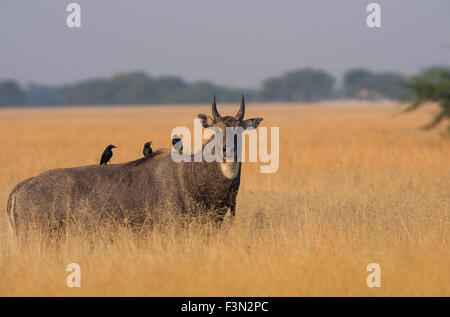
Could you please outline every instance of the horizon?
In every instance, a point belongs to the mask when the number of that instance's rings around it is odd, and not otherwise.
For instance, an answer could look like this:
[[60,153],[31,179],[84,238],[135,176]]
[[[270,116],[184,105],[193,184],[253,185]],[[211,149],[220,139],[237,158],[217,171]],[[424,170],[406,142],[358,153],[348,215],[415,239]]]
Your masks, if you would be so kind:
[[157,80],[167,78],[176,78],[181,80],[188,84],[192,84],[200,82],[208,82],[226,88],[243,89],[248,91],[261,89],[264,81],[268,79],[279,78],[289,73],[311,69],[311,70],[324,72],[331,76],[336,81],[333,85],[334,89],[339,89],[343,84],[343,78],[346,72],[356,70],[365,70],[374,75],[393,74],[399,75],[406,78],[420,74],[424,70],[435,68],[450,69],[450,65],[439,65],[429,64],[431,65],[418,70],[417,73],[410,73],[408,74],[400,72],[390,71],[382,71],[378,72],[362,67],[356,67],[347,69],[338,77],[330,73],[326,69],[307,67],[288,70],[282,73],[276,74],[272,76],[264,78],[254,87],[249,87],[235,86],[219,83],[209,79],[188,80],[180,75],[172,74],[174,75],[154,75],[142,70],[133,70],[123,71],[103,76],[93,76],[79,79],[59,84],[47,84],[40,82],[31,81],[23,82],[14,78],[0,78],[0,82],[5,81],[13,81],[18,83],[21,87],[26,88],[35,85],[41,85],[56,88],[60,88],[77,84],[83,82],[100,79],[101,80],[109,80],[119,75],[138,74],[144,74],[150,78]]

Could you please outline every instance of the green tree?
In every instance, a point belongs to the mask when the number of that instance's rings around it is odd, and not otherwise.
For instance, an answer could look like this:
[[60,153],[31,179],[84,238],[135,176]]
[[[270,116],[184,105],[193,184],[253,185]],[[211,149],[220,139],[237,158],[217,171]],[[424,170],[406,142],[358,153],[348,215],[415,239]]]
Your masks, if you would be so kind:
[[155,81],[145,73],[137,72],[130,72],[128,73],[124,73],[118,74],[112,77],[106,82],[107,88],[107,97],[108,103],[117,104],[141,104],[160,103],[157,92],[157,85]]
[[106,80],[102,79],[90,79],[88,80],[84,80],[74,84],[67,85],[62,88],[63,102],[67,105],[78,105],[101,104],[107,104],[111,103],[112,98],[107,98],[110,94],[108,85]]
[[374,74],[371,73],[371,72],[365,69],[361,69],[357,68],[359,69],[353,69],[349,71],[346,72],[343,77],[343,81],[344,87],[346,91],[346,95],[349,96],[354,94],[355,90],[359,88],[360,83],[365,81]]
[[[450,68],[431,68],[422,72],[420,75],[411,77],[408,82],[404,85],[412,94],[413,100],[410,106],[404,110],[408,112],[418,108],[428,101],[437,102],[440,107],[440,111],[430,123],[423,127],[425,129],[430,129],[436,126],[444,120],[450,119]],[[450,123],[447,130],[450,134]]]
[[318,101],[323,99],[327,99],[332,97],[335,79],[325,72],[308,68],[306,69],[290,72],[289,72],[278,78],[271,78],[264,81],[261,93],[262,99],[268,101]]
[[21,87],[17,83],[13,81],[8,80],[6,81],[0,81],[0,106],[23,106],[25,103],[25,94]]
[[63,102],[61,89],[57,87],[48,86],[37,84],[32,84],[27,87],[25,91],[26,99],[26,104],[32,106],[46,106],[61,105]]
[[404,77],[399,74],[390,72],[384,73],[371,73],[370,71],[363,69],[354,69],[345,73],[343,79],[343,94],[345,97],[352,98],[358,95],[359,92],[363,89],[368,90],[385,98],[398,100],[403,99],[407,96],[407,91],[403,85],[405,81]]

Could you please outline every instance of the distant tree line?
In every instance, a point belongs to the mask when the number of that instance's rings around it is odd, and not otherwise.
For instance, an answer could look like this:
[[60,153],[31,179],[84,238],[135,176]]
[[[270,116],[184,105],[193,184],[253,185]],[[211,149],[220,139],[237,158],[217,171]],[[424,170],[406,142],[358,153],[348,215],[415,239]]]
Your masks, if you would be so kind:
[[15,82],[10,80],[0,81],[0,106],[21,106],[25,104],[25,93],[21,87]]
[[263,102],[288,101],[297,102],[310,102],[334,99],[354,99],[373,100],[386,99],[401,100],[411,95],[410,90],[405,85],[408,79],[398,73],[374,73],[364,69],[352,69],[345,73],[341,85],[336,88],[336,79],[325,71],[307,68],[286,73],[280,76],[264,80],[260,88],[256,89],[242,89],[217,85],[209,81],[200,81],[189,83],[178,77],[153,77],[141,72],[133,72],[117,74],[109,78],[101,78],[84,80],[71,84],[56,87],[37,84],[31,84],[23,87],[16,82],[10,80],[0,81],[0,106],[40,106],[73,105],[126,104],[159,104],[182,103],[199,103],[208,102],[213,94],[222,102],[239,102],[240,95],[244,93],[248,100]]

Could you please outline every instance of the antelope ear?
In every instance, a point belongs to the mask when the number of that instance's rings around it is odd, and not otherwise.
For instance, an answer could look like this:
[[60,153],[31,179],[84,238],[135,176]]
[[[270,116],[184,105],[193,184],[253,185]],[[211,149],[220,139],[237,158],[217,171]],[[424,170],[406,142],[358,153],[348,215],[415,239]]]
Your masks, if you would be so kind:
[[256,129],[259,125],[263,118],[251,118],[253,119],[248,119],[243,121],[242,123],[242,127],[245,129],[253,128]]
[[198,117],[201,121],[203,127],[206,128],[213,126],[215,122],[210,116],[203,114],[198,114]]

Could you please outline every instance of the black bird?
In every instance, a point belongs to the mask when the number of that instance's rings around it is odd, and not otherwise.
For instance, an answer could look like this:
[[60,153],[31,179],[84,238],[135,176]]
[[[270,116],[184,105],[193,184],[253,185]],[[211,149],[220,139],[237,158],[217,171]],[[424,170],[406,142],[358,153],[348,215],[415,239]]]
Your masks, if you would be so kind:
[[101,157],[100,164],[101,165],[107,165],[108,161],[109,162],[113,155],[112,149],[117,147],[113,145],[108,145],[104,151]]
[[172,138],[172,144],[173,146],[175,151],[179,152],[183,150],[183,145],[182,141],[178,135],[176,134],[174,134]]
[[152,148],[151,147],[152,142],[151,141],[146,143],[145,142],[143,150],[143,154],[145,157],[149,157],[153,152]]

